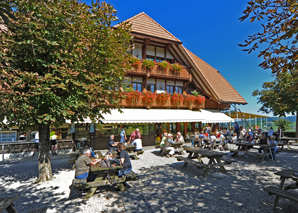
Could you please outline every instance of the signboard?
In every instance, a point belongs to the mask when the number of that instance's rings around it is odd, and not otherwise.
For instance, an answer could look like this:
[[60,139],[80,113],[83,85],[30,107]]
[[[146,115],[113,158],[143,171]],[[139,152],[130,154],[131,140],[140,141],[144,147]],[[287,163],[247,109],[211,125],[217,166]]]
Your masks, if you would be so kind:
[[90,133],[94,133],[95,131],[95,127],[94,123],[91,123],[90,126]]
[[71,128],[70,132],[73,133],[75,133],[75,124],[71,124]]

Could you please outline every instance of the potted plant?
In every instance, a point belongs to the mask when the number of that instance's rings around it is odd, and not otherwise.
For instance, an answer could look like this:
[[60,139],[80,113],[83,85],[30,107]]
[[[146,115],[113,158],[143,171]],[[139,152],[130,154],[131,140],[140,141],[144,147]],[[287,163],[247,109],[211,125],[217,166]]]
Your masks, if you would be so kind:
[[179,108],[181,103],[182,103],[184,99],[183,95],[178,93],[174,93],[173,95],[172,93],[171,99],[173,103],[174,104],[178,104],[178,108]]
[[166,61],[163,61],[158,63],[158,67],[159,67],[165,71],[170,67],[170,63]]
[[205,96],[199,95],[197,96],[195,101],[200,105],[204,103],[206,99],[205,100]]
[[142,64],[143,68],[149,68],[151,70],[154,68],[155,64],[155,62],[149,59],[144,59]]
[[128,101],[132,103],[132,107],[135,103],[137,104],[141,98],[142,94],[141,92],[137,91],[134,91],[126,93],[126,97]]
[[180,63],[176,63],[171,65],[171,70],[175,72],[181,72],[182,70],[182,65],[178,64]]
[[148,109],[150,108],[156,97],[156,93],[154,93],[150,91],[144,91],[142,94],[142,98],[143,102],[146,102],[146,105]]
[[193,102],[196,100],[196,96],[192,95],[186,95],[184,98],[185,102],[188,103],[189,107],[189,109],[192,109]]
[[170,97],[170,95],[166,92],[164,93],[159,93],[156,95],[156,99],[159,103],[161,106],[166,104]]
[[135,67],[133,68],[138,69],[141,63],[140,59],[134,56],[133,56],[129,58],[129,61],[132,67]]

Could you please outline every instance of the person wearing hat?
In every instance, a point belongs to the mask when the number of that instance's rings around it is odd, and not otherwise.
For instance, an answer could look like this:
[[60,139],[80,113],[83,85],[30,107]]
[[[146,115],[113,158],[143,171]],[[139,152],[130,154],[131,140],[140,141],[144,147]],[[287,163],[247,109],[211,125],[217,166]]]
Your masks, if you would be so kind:
[[169,157],[172,157],[175,153],[174,149],[172,145],[174,142],[172,136],[172,134],[168,134],[168,135],[165,141],[164,149],[166,150],[170,150],[170,152],[165,156]]

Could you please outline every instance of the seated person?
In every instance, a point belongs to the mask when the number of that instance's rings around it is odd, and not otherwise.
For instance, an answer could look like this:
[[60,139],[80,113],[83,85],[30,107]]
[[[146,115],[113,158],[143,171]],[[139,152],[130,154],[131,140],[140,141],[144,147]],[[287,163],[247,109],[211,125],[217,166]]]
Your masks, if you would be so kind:
[[89,171],[90,169],[89,165],[96,165],[99,161],[100,163],[101,159],[95,159],[91,160],[90,158],[91,154],[91,150],[87,149],[86,148],[83,152],[83,153],[77,160],[75,166],[75,170],[76,170],[75,174],[75,178],[80,179],[86,179],[87,177],[87,182],[92,182],[95,180],[96,176],[94,173],[92,173]]
[[217,137],[215,138],[220,138],[221,136],[222,135],[218,132],[216,132],[215,136]]
[[[261,137],[259,141],[259,144],[267,144],[268,142],[267,143],[267,138],[265,133],[263,133],[262,132]],[[262,153],[263,148],[264,149],[261,145],[258,150],[259,153]]]
[[113,151],[117,151],[117,146],[119,142],[114,142],[114,135],[112,135],[114,134],[110,135],[110,137],[107,143],[108,145],[108,149],[111,154]]
[[133,145],[137,146],[136,147],[134,151],[141,151],[142,149],[142,141],[137,134],[135,137],[135,139],[132,144]]
[[236,143],[237,141],[237,133],[233,133],[233,137],[231,139],[232,143]]
[[[252,136],[248,133],[250,132],[246,132],[245,134],[244,141],[250,143],[252,142]],[[246,145],[248,146],[244,146],[245,151],[247,151],[251,148],[253,148],[253,145]],[[244,154],[244,157],[247,157],[247,154]]]
[[211,147],[212,149],[215,144],[216,142],[216,137],[214,132],[212,132],[210,137],[210,141]]
[[169,154],[167,154],[167,157],[170,157],[174,155],[175,154],[174,147],[173,149],[172,145],[174,142],[172,138],[172,134],[168,134],[168,136],[166,140],[165,141],[164,149],[166,150],[170,150]]
[[125,147],[125,145],[123,143],[119,143],[117,146],[118,151],[120,154],[119,153],[120,162],[123,167],[124,168],[118,171],[118,175],[119,177],[123,177],[126,174],[130,173],[132,170],[132,166],[130,160],[129,155],[126,150]]
[[177,137],[175,141],[178,143],[180,142],[183,143],[185,142],[183,137],[180,132],[177,132]]
[[163,135],[162,139],[160,143],[160,146],[164,146],[164,144],[168,134],[165,132]]
[[199,136],[199,138],[206,138],[206,136],[202,130]]
[[277,143],[275,139],[277,138],[275,136],[271,136],[270,139],[271,140],[267,143],[270,145],[274,145],[275,146],[271,148],[272,152],[273,161],[274,159],[275,161],[275,157],[277,149]]
[[209,134],[207,130],[206,129],[204,134],[206,138],[209,138]]
[[198,146],[198,141],[199,135],[198,137],[197,132],[194,132],[194,134],[192,138],[192,145],[196,146],[195,145],[197,144]]

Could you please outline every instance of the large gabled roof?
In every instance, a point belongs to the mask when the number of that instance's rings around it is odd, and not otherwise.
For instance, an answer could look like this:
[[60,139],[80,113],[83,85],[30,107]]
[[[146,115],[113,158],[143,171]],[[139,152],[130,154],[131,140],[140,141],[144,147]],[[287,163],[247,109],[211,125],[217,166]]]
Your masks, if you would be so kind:
[[232,86],[219,72],[218,70],[217,70],[207,63],[190,51],[188,49],[184,48],[184,49],[195,64],[202,77],[211,88],[215,95],[219,100],[223,102],[235,103],[244,104],[248,104],[245,100]]
[[[132,26],[132,30],[131,28],[132,33],[136,33],[143,34],[156,37],[161,38],[168,40],[177,41],[175,42],[180,42],[180,40],[178,39],[154,20],[145,13],[143,12],[142,12],[124,21],[125,22],[129,22]],[[118,25],[114,26],[117,27],[117,26]]]

